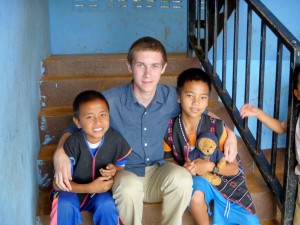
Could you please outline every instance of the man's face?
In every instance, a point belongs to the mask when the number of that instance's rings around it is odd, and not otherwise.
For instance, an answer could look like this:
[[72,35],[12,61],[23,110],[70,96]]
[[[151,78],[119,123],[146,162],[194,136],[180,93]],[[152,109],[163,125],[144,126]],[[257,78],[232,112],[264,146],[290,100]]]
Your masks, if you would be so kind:
[[128,71],[133,74],[134,84],[134,93],[139,95],[144,94],[155,94],[156,88],[161,76],[164,72],[167,64],[163,62],[162,54],[159,52],[147,50],[148,51],[139,51],[134,53],[134,59],[131,65],[127,63]]

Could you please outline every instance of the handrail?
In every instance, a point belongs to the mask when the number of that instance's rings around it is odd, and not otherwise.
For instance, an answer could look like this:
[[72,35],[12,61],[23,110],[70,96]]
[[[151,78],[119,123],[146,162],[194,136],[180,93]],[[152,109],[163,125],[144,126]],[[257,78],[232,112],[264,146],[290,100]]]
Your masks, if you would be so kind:
[[[259,59],[259,84],[257,97],[258,101],[258,107],[262,108],[264,99],[265,65],[266,60],[267,28],[271,31],[277,40],[277,53],[274,78],[276,76],[276,87],[274,91],[274,117],[279,119],[280,97],[280,89],[282,78],[283,48],[284,46],[290,54],[289,60],[290,70],[289,74],[288,111],[288,130],[286,138],[286,146],[284,180],[282,185],[276,175],[276,164],[278,135],[273,133],[272,137],[271,158],[269,163],[261,148],[262,128],[261,122],[257,121],[256,134],[256,139],[249,128],[248,119],[242,120],[236,105],[237,95],[237,67],[239,58],[238,53],[239,40],[238,35],[240,31],[239,27],[240,11],[240,0],[235,0],[231,1],[225,0],[190,0],[188,3],[188,49],[187,54],[190,56],[195,53],[205,70],[211,75],[214,86],[218,94],[247,147],[267,185],[276,198],[277,204],[282,214],[282,224],[292,224],[296,193],[297,182],[297,178],[294,172],[295,162],[296,164],[294,137],[297,116],[299,112],[296,107],[296,101],[292,94],[295,87],[295,81],[294,72],[295,66],[300,65],[300,43],[292,34],[270,11],[260,0],[241,0],[247,4],[247,14],[242,16],[247,16],[246,43],[246,53],[245,84],[244,98],[245,102],[249,102],[250,87],[250,79],[253,75],[250,70],[252,59],[251,54],[252,50],[253,24],[253,15],[257,16],[260,20],[261,24],[260,42],[259,49],[260,54]],[[228,74],[226,68],[229,62],[227,58],[228,56],[227,42],[229,38],[233,39],[233,46],[232,53],[233,57],[232,74]],[[222,68],[221,75],[217,74],[217,55],[218,51],[217,44],[222,37]],[[234,19],[233,26],[233,33],[228,34],[228,26],[227,22],[230,17]],[[227,82],[230,75],[232,78],[232,90],[227,90]]]

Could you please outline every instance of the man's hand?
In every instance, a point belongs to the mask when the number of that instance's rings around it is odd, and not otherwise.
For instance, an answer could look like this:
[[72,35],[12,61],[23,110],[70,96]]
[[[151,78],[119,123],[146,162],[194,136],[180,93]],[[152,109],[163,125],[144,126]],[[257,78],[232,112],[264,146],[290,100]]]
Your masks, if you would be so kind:
[[237,140],[236,136],[232,130],[227,127],[226,126],[226,130],[228,135],[225,141],[224,146],[224,153],[226,161],[232,163],[236,158],[237,152],[238,154],[237,145]]
[[[238,152],[237,147],[237,139],[234,133],[231,129],[226,126],[227,135],[228,135],[225,141],[224,146],[224,153],[226,161],[230,162],[231,163],[234,161]],[[210,116],[214,118],[218,119],[220,118],[213,113],[209,111],[208,114]]]
[[57,149],[55,153],[53,158],[55,171],[54,179],[57,186],[60,190],[67,191],[71,191],[72,189],[71,185],[69,181],[70,180],[72,180],[71,171],[71,165],[70,160],[66,154],[65,154],[63,149],[61,146],[61,149]]

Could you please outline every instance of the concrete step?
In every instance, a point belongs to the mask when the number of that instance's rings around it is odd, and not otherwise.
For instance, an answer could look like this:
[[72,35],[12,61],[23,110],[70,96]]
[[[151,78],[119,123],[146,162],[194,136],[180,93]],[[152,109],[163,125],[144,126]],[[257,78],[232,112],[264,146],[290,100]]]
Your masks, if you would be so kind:
[[[103,75],[95,76],[88,76],[84,75],[80,76],[71,76],[49,77],[43,77],[40,82],[41,100],[41,105],[43,108],[46,107],[63,106],[72,105],[73,100],[79,92],[86,90],[93,90],[102,91],[110,88],[129,83],[132,79],[132,75],[126,74],[121,75],[113,75],[107,76]],[[164,73],[161,78],[160,83],[172,86],[176,86],[177,79],[178,73]]]
[[42,146],[50,144],[57,144],[60,138],[61,134],[62,131],[68,127],[72,120],[72,115],[73,115],[71,106],[66,106],[64,107],[50,107],[41,109],[40,113],[39,114],[38,120],[40,131],[40,142]]
[[[43,76],[49,77],[52,76],[78,76],[82,77],[84,75],[99,75],[124,74],[128,74],[126,63],[127,54],[87,54],[89,55],[81,54],[73,55],[53,55],[43,60],[43,64],[44,70]],[[193,67],[199,67],[200,65],[199,61],[195,58],[187,57],[185,53],[169,53],[168,56],[168,65],[165,73],[174,72],[179,73],[185,69]]]

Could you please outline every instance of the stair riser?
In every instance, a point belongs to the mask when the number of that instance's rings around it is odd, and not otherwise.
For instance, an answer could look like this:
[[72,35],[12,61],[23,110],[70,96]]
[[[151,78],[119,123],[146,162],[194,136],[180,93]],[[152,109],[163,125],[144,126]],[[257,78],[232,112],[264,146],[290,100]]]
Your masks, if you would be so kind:
[[57,144],[60,138],[62,131],[64,131],[70,124],[72,120],[72,115],[70,111],[70,114],[58,116],[40,116],[39,118],[40,132],[40,142],[42,145],[53,144]]
[[60,75],[68,76],[72,76],[76,75],[80,76],[83,74],[89,74],[93,75],[98,74],[105,75],[114,74],[127,74],[128,72],[125,59],[113,59],[115,60],[107,59],[100,60],[68,60],[44,62],[43,66],[45,70],[43,75],[48,77],[51,76],[62,76]]
[[[128,71],[125,58],[117,59],[104,59],[86,58],[88,59],[80,58],[69,58],[65,60],[44,60],[43,66],[45,70],[43,75],[49,77],[62,76],[82,76],[82,74],[86,74],[95,75],[99,74],[103,75],[118,74],[128,74]],[[184,70],[188,68],[195,67],[199,67],[199,62],[195,59],[187,58],[168,58],[168,64],[166,69],[166,73],[173,72],[179,73]]]
[[276,218],[277,210],[279,209],[277,209],[275,200],[272,194],[268,191],[266,192],[262,192],[253,194],[251,193],[258,217],[261,220],[271,220],[275,218]]
[[39,190],[41,191],[45,191],[49,193],[52,188],[52,183],[53,179],[54,171],[53,161],[51,160],[44,161],[40,160],[37,160],[38,170],[38,178]]
[[[74,99],[76,95],[82,91],[87,90],[93,90],[102,91],[110,88],[129,83],[132,77],[128,75],[127,76],[113,77],[97,77],[81,78],[49,80],[44,80],[40,82],[41,97],[41,106],[44,107],[63,106],[72,105]],[[177,76],[162,76],[160,83],[169,85],[176,86]]]

